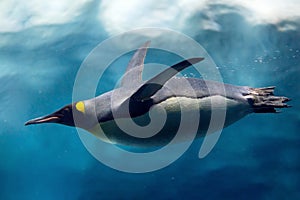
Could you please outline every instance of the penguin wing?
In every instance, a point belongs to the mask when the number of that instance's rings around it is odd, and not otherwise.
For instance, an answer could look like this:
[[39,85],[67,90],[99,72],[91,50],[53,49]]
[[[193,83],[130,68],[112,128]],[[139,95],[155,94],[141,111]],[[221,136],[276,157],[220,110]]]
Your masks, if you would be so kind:
[[142,45],[135,53],[131,59],[128,65],[125,73],[121,81],[121,87],[131,88],[135,88],[136,87],[142,83],[142,73],[144,65],[144,61],[148,48],[150,44],[150,41],[148,41]]
[[192,65],[204,60],[204,58],[198,57],[194,58],[191,58],[178,63],[170,67],[154,77],[146,82],[141,86],[133,93],[129,99],[142,102],[149,99],[159,90],[163,87],[166,82],[179,72]]

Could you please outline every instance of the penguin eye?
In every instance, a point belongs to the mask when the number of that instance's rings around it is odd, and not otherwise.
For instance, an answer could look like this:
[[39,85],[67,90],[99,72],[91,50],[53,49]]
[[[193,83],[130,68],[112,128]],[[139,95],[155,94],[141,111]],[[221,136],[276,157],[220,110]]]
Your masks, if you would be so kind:
[[59,112],[63,115],[68,115],[66,114],[70,113],[71,109],[69,107],[65,107]]
[[78,101],[80,102],[77,102],[75,106],[78,111],[84,113],[85,113],[85,106],[83,102],[82,101]]

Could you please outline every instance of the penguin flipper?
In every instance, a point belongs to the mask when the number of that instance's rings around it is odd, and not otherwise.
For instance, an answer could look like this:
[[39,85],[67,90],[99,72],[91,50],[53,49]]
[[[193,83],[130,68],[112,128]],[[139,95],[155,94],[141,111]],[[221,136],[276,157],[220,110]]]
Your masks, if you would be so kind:
[[204,60],[204,58],[198,57],[194,58],[191,58],[178,63],[168,68],[162,72],[146,82],[135,92],[134,91],[133,95],[129,98],[135,101],[144,101],[149,99],[159,90],[163,87],[166,82],[179,72],[192,65]]
[[141,84],[142,82],[142,74],[144,66],[144,61],[148,48],[150,44],[150,41],[148,41],[142,45],[135,53],[131,59],[128,65],[125,73],[121,81],[121,87],[129,87],[131,88]]

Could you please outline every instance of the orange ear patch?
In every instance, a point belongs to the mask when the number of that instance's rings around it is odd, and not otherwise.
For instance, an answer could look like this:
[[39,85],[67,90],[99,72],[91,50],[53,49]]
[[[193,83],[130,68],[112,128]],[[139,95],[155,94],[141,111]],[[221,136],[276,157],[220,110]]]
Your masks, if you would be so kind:
[[83,113],[85,113],[85,106],[83,102],[82,101],[78,101],[80,102],[77,102],[75,106],[77,110]]

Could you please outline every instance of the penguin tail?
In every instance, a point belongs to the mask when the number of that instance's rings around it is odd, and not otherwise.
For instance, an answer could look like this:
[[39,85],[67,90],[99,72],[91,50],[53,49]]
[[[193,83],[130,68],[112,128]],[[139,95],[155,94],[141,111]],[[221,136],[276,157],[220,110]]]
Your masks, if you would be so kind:
[[280,112],[277,110],[275,109],[280,108],[285,108],[292,107],[286,103],[292,99],[282,96],[275,96],[274,93],[275,86],[270,86],[272,87],[254,88],[249,88],[250,91],[248,95],[248,101],[252,107],[254,113],[278,113]]

